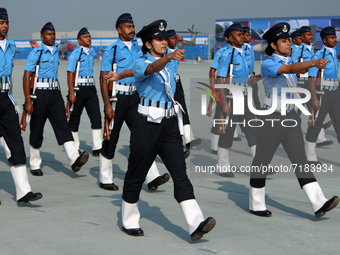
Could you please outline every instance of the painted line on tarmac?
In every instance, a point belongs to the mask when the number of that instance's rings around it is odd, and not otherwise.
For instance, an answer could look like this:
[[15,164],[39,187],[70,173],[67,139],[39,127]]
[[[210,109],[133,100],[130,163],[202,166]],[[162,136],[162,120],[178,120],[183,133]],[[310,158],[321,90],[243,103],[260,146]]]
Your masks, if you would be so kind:
[[100,224],[95,223],[91,222],[84,222],[91,225],[99,226]]
[[199,249],[197,250],[207,252],[213,254],[218,254],[218,253],[210,250],[204,249]]
[[90,180],[80,179],[75,179],[75,180],[87,182],[90,182]]
[[38,212],[46,213],[46,211],[41,210],[37,209],[33,209]]

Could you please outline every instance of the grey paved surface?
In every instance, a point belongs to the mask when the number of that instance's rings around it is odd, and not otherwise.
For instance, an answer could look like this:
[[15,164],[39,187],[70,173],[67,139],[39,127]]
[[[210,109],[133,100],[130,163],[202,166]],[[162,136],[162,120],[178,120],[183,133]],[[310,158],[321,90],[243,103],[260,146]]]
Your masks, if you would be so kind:
[[[210,133],[211,119],[193,114],[191,120],[195,136],[202,138],[203,143],[191,151],[191,155],[187,160],[188,174],[195,188],[195,194],[205,216],[215,216],[217,223],[216,228],[199,242],[194,243],[190,241],[181,211],[173,196],[173,184],[171,180],[153,193],[148,192],[144,185],[139,206],[142,218],[140,224],[145,233],[145,237],[131,237],[120,231],[121,221],[120,211],[121,203],[121,190],[114,192],[103,190],[98,187],[98,179],[99,162],[98,158],[90,157],[89,162],[76,174],[70,170],[65,152],[57,143],[49,123],[46,124],[42,152],[44,177],[36,177],[29,174],[29,180],[34,191],[40,191],[45,196],[41,200],[22,206],[16,204],[14,186],[3,150],[0,149],[0,235],[0,255],[33,254],[338,254],[340,246],[338,242],[339,234],[340,208],[336,208],[321,219],[315,219],[313,212],[303,192],[299,187],[293,173],[286,175],[278,174],[271,176],[267,182],[267,205],[274,215],[270,218],[260,218],[248,213],[248,195],[249,177],[247,173],[238,173],[234,179],[223,178],[216,174],[195,172],[195,166],[216,165],[218,157],[210,153]],[[339,148],[334,131],[331,127],[325,134],[334,141],[334,145],[316,150],[321,160],[334,168],[333,173],[315,173],[327,198],[340,194],[339,173]],[[191,100],[191,108],[199,107],[196,100],[202,91],[190,89],[190,78],[207,78],[210,61],[204,62],[184,62],[180,64],[180,71],[186,92],[187,101]],[[114,164],[114,181],[121,189],[127,166],[129,135],[128,128],[123,126]],[[234,143],[230,153],[231,163],[239,168],[251,164],[251,154],[246,144],[244,135],[240,134],[244,141]],[[25,62],[18,59],[15,63],[14,73],[15,95],[18,102],[23,103],[22,78]],[[80,130],[81,149],[91,151],[91,132],[88,117],[83,114]],[[66,62],[61,62],[59,72],[63,95],[67,95],[66,82]],[[285,153],[280,147],[271,164],[290,165]],[[28,131],[23,133],[26,151],[28,154]],[[100,65],[98,61],[95,65],[95,76],[98,82]],[[158,158],[158,165],[161,173],[167,172]],[[255,67],[259,71],[259,62]],[[306,120],[304,116],[304,132]]]

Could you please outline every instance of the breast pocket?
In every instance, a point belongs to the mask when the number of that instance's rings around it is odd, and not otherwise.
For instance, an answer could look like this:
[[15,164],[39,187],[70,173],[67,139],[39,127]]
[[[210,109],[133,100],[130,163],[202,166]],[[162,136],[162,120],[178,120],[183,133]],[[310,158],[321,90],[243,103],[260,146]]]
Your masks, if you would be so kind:
[[164,83],[164,79],[163,78],[160,74],[156,73],[154,73],[153,77],[153,81],[156,83],[162,83],[163,84]]
[[126,69],[126,67],[127,67],[129,63],[128,59],[126,59],[125,57],[120,59],[117,61],[117,67],[119,68]]
[[49,60],[42,60],[40,63],[40,68],[44,69],[48,69],[51,68],[52,64],[53,63]]
[[240,71],[242,69],[242,65],[241,67],[240,63],[234,63],[233,65],[233,69],[236,71]]
[[156,73],[155,72],[152,76],[152,80],[154,84],[153,89],[157,90],[158,91],[163,91],[164,89],[164,80],[160,74]]

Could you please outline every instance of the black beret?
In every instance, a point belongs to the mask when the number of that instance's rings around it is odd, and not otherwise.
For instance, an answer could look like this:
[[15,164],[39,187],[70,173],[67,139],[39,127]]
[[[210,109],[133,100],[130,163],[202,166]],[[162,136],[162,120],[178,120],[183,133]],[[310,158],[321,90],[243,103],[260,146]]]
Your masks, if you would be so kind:
[[143,27],[141,31],[138,32],[136,36],[141,38],[143,42],[147,41],[148,39],[160,37],[167,37],[166,26],[167,28],[167,22],[164,20],[158,20],[153,22],[148,25]]
[[301,34],[307,32],[311,32],[311,27],[309,26],[303,26],[300,28],[300,32]]
[[116,28],[117,28],[119,24],[124,23],[134,23],[132,17],[130,13],[123,13],[125,14],[121,14],[118,18],[116,22]]
[[56,31],[55,30],[53,24],[51,22],[47,22],[43,27],[40,32],[42,35],[43,33],[43,31],[48,30]]
[[228,27],[225,31],[224,36],[227,37],[230,32],[235,31],[243,32],[242,29],[242,24],[240,23],[234,23]]
[[79,35],[89,34],[89,32],[87,28],[86,27],[82,27],[84,28],[81,28],[79,32],[78,31],[77,39],[81,36]]
[[176,37],[177,35],[175,30],[173,29],[169,29],[171,30],[167,30],[167,37]]
[[322,39],[327,36],[330,35],[336,35],[336,31],[334,27],[330,26],[323,28],[320,33],[320,35]]
[[295,30],[295,31],[291,33],[291,37],[293,38],[297,36],[300,36],[301,34],[300,30]]
[[4,8],[0,8],[0,19],[4,20],[8,20],[8,14],[6,9]]
[[250,28],[251,27],[245,26],[243,27],[242,28],[242,32],[245,33],[250,33]]

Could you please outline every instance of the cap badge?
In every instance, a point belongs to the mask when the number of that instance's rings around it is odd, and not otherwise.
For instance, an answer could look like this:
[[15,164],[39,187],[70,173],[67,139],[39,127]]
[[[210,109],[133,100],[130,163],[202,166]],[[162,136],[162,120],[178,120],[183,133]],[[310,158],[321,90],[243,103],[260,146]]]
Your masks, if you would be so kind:
[[160,31],[164,31],[165,29],[164,24],[163,26],[163,22],[161,22],[159,28]]
[[285,24],[282,29],[282,32],[286,33],[287,32],[288,32],[287,26]]

